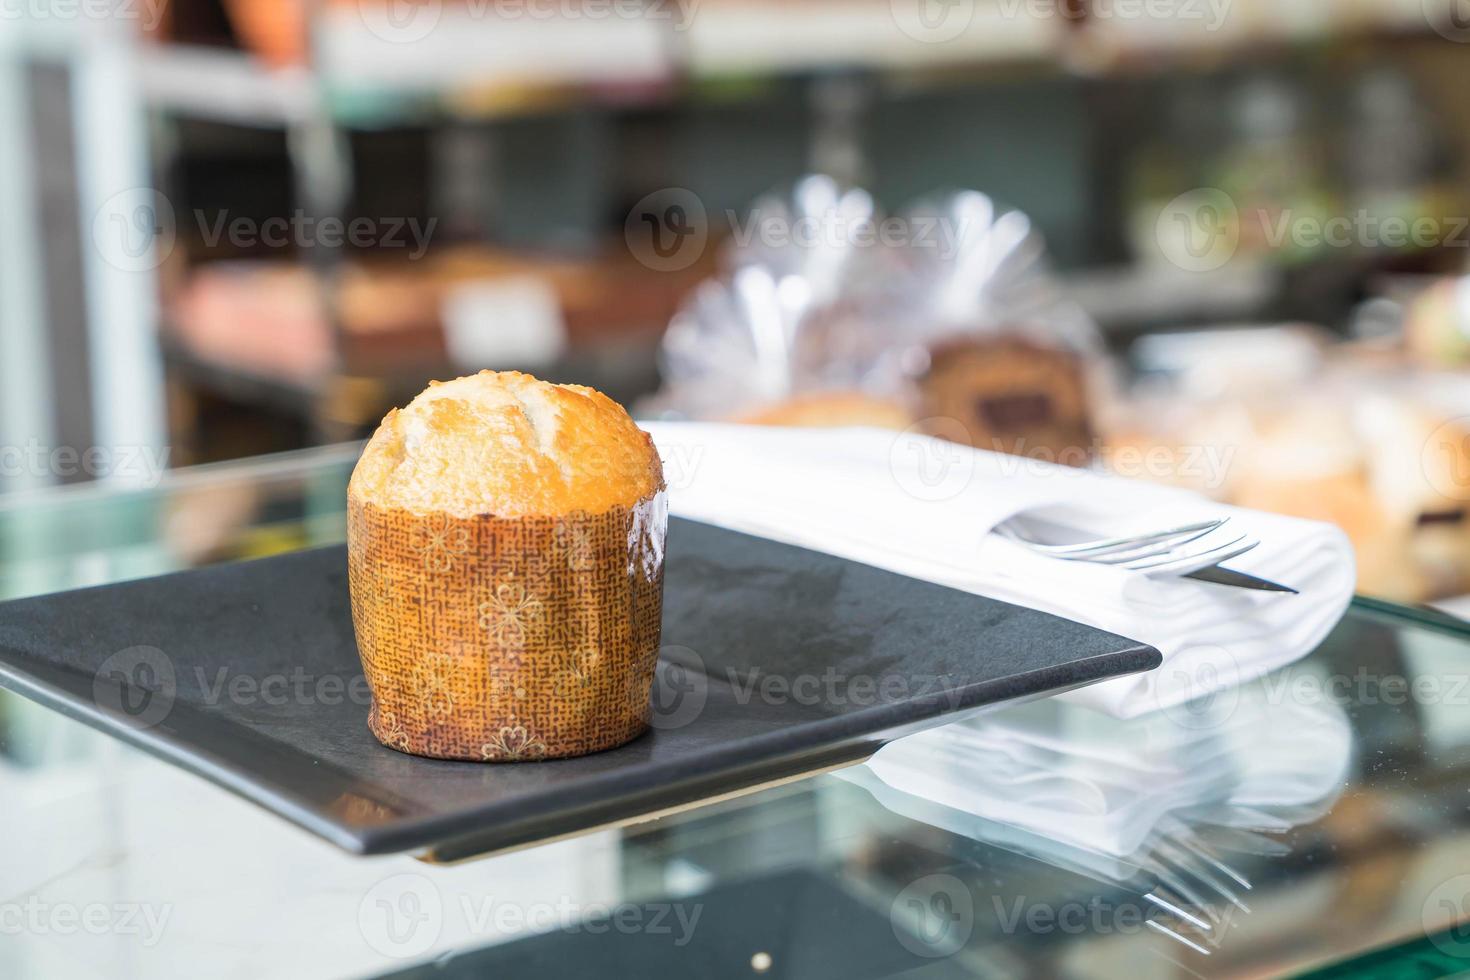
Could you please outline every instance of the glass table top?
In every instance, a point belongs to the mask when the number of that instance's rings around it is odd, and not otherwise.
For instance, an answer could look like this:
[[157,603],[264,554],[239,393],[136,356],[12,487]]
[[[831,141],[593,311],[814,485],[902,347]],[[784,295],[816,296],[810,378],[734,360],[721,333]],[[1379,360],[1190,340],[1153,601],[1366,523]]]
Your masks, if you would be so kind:
[[[1470,965],[1470,627],[1448,617],[1362,599],[1313,655],[1255,683],[1127,723],[1050,700],[1005,707],[954,729],[973,749],[960,761],[901,742],[867,765],[809,777],[640,823],[451,866],[426,865],[409,856],[356,859],[211,785],[23,699],[0,691],[0,977],[257,977],[693,975],[715,977],[1237,977],[1328,971],[1325,975],[1437,975]],[[358,447],[344,446],[169,474],[159,486],[130,492],[93,486],[0,498],[0,597],[30,596],[344,540],[344,490]],[[893,779],[893,771],[924,774],[926,791]]]

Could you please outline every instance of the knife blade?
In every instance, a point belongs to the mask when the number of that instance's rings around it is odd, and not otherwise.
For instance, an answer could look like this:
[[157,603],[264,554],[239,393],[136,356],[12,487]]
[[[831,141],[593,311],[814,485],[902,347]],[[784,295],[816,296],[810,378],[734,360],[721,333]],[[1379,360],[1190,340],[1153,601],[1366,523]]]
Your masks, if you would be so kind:
[[1299,590],[1249,574],[1219,566],[1213,566],[1187,574],[1184,577],[1210,583],[1262,591],[1267,591],[1291,594],[1299,594]]

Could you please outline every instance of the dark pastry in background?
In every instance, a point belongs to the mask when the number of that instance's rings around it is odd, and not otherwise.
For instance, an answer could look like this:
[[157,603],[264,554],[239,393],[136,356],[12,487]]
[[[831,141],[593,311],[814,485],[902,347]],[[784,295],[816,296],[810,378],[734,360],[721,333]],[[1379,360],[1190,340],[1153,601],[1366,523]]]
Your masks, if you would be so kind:
[[918,378],[923,417],[931,434],[984,449],[1077,466],[1086,465],[1092,457],[1093,438],[1082,361],[1076,354],[1011,336],[955,338],[932,347],[928,369]]

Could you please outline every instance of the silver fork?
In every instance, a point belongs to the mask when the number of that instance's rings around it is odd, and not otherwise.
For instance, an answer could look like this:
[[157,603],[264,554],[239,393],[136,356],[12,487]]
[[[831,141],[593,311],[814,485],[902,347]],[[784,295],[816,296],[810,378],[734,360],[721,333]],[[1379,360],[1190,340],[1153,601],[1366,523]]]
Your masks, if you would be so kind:
[[1228,522],[1229,517],[1111,538],[1088,538],[1084,532],[1033,516],[1019,515],[996,527],[994,532],[1039,554],[1058,559],[1105,564],[1142,572],[1151,577],[1192,577],[1227,585],[1292,593],[1293,589],[1220,566],[1225,562],[1259,547],[1259,540],[1242,533],[1221,542],[1215,532]]

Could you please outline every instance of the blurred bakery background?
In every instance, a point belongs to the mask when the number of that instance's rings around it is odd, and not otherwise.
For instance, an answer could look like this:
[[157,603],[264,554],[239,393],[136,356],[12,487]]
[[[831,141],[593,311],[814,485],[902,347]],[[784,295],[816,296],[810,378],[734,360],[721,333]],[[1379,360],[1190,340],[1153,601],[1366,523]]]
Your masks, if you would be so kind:
[[[356,440],[428,381],[493,367],[597,386],[645,417],[724,419],[766,424],[911,426],[983,448],[1190,485],[1221,500],[1339,522],[1356,541],[1365,593],[1469,612],[1470,474],[1470,6],[1452,0],[0,0],[0,492],[23,494],[70,481],[147,486],[167,469]],[[195,508],[226,514],[260,505],[217,486]]]

